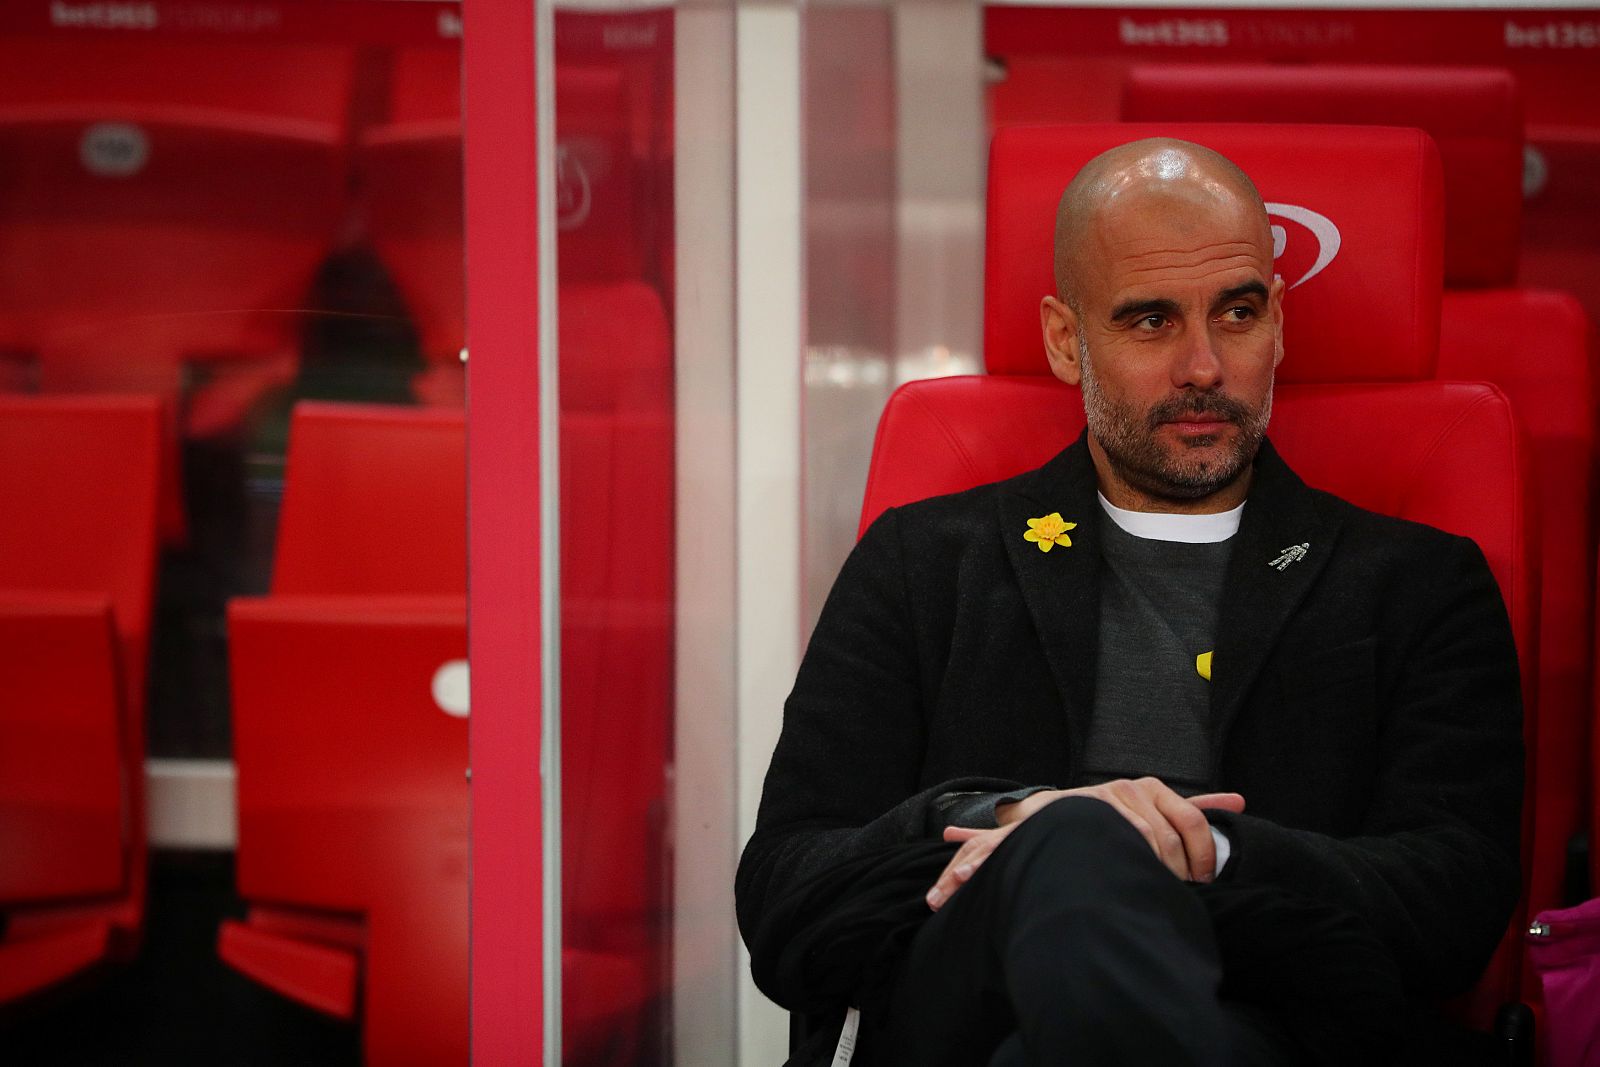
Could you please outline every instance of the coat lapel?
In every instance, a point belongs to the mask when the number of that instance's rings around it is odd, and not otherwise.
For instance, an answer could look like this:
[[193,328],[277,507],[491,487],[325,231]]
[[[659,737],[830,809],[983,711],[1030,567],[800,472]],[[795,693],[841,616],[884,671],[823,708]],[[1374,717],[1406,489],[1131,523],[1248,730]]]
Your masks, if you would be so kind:
[[1282,632],[1331,557],[1339,527],[1338,521],[1317,506],[1316,497],[1280,458],[1270,444],[1264,441],[1256,459],[1255,477],[1228,565],[1213,661],[1211,704],[1214,753],[1221,753],[1228,731]]
[[[1099,624],[1099,548],[1095,541],[1099,512],[1095,472],[1083,437],[1043,467],[1002,484],[997,495],[1001,536],[1065,707],[1072,753],[1081,753],[1087,721],[1093,707]],[[1069,534],[1074,544],[1044,552],[1023,537],[1030,518],[1039,518],[1058,511],[1065,521],[1078,524]]]

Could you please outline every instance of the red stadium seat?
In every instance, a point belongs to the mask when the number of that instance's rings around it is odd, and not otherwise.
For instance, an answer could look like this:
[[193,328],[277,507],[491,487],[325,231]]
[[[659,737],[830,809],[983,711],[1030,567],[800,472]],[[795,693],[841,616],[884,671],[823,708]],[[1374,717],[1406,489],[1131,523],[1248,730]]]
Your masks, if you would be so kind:
[[271,587],[273,595],[464,595],[466,590],[466,464],[464,418],[461,412],[411,409],[391,406],[302,402],[292,413],[286,480]]
[[361,1019],[367,1063],[465,1063],[467,1059],[466,709],[436,698],[435,678],[446,665],[466,662],[465,425],[461,412],[303,402],[294,409],[271,596],[233,600],[229,612],[236,760],[239,770],[239,888],[252,907],[248,919],[223,925],[218,950],[229,964],[275,990],[332,1015]]
[[[219,948],[226,961],[270,987],[330,1014],[362,1018],[368,1062],[461,1061],[466,1049],[464,879],[466,723],[440,714],[427,685],[441,663],[465,657],[465,433],[460,412],[306,403],[295,409],[272,595],[232,603],[230,618],[240,828],[239,879],[251,916],[223,928]],[[576,378],[567,402],[584,407],[562,416],[562,511],[596,530],[569,529],[562,555],[563,764],[569,832],[563,837],[567,1062],[607,1062],[605,1055],[642,1047],[644,1022],[660,992],[665,959],[656,943],[666,876],[662,848],[671,685],[671,548],[668,534],[641,545],[608,533],[623,517],[654,516],[670,531],[672,442],[663,375]],[[339,834],[338,859],[327,858],[329,833]],[[611,354],[591,344],[584,366]]]
[[232,602],[229,614],[239,806],[238,885],[247,900],[301,919],[275,923],[270,911],[222,930],[223,959],[263,983],[314,1007],[350,1018],[361,1016],[366,1063],[467,1063],[467,719],[440,706],[433,693],[437,673],[466,660],[465,599],[459,595],[427,598],[273,596]]
[[146,879],[143,789],[144,695],[156,556],[160,462],[165,434],[162,407],[154,398],[0,398],[0,576],[0,725],[0,908],[0,1001],[31,993],[106,958],[128,959],[138,947]]
[[124,43],[83,39],[20,50],[0,78],[0,155],[8,195],[0,205],[0,237],[9,251],[0,266],[0,347],[36,360],[34,383],[45,391],[150,391],[183,397],[182,426],[191,437],[231,433],[264,389],[293,378],[301,312],[313,269],[332,241],[343,205],[344,115],[350,88],[350,57],[347,49],[153,41],[131,50]]
[[1539,676],[1540,721],[1529,908],[1535,911],[1562,905],[1566,852],[1585,822],[1584,773],[1590,727],[1591,611],[1587,596],[1595,532],[1591,508],[1596,441],[1595,382],[1588,349],[1590,326],[1579,302],[1568,293],[1515,287],[1523,193],[1523,129],[1516,83],[1509,72],[1494,69],[1231,65],[1138,67],[1129,72],[1123,114],[1130,118],[1326,121],[1416,125],[1428,131],[1441,146],[1446,202],[1445,278],[1456,289],[1445,293],[1437,377],[1444,380],[1491,381],[1510,398],[1536,450],[1543,574]]
[[[1418,382],[1433,376],[1442,271],[1438,158],[1430,140],[1419,131],[1352,127],[1129,125],[1011,128],[997,133],[991,154],[986,282],[985,358],[991,376],[967,388],[1049,391],[1051,441],[1036,448],[1053,452],[1081,427],[1081,409],[1046,374],[1037,310],[1041,296],[1052,291],[1051,232],[1059,192],[1082,164],[1104,148],[1143,136],[1171,135],[1215,147],[1251,174],[1269,205],[1269,209],[1287,241],[1277,266],[1291,288],[1284,300],[1286,358],[1280,368],[1272,437],[1306,479],[1381,511],[1419,518],[1474,537],[1489,556],[1509,605],[1524,667],[1530,798],[1535,790],[1537,619],[1537,557],[1520,501],[1532,488],[1527,447],[1519,445],[1497,391]],[[1039,410],[1042,402],[1005,395],[992,404],[961,395],[972,416],[949,431],[968,457],[960,473],[925,456],[914,464],[886,459],[892,427],[902,410],[939,407],[920,424],[942,423],[951,400],[933,391],[965,387],[922,382],[905,388],[886,413],[868,487],[867,519],[895,501],[998,477],[993,459],[1019,447],[1004,427],[1015,424],[1017,409]],[[1443,431],[1454,416],[1484,420],[1497,452],[1482,462],[1498,473],[1491,505],[1481,487],[1457,480],[1472,465],[1374,469],[1359,437],[1388,442],[1400,457],[1416,453],[1406,434],[1431,424]],[[1519,912],[1486,975],[1461,1008],[1473,1023],[1487,1028],[1496,1009],[1516,997]],[[1294,383],[1336,383],[1355,379],[1417,382],[1392,392],[1344,387],[1294,389]],[[1394,492],[1407,476],[1419,493],[1431,477],[1438,486],[1408,504]],[[1045,453],[1006,459],[1006,472],[1042,463]],[[1327,436],[1326,425],[1362,424],[1363,434]],[[1351,417],[1340,403],[1371,410],[1371,416]],[[1385,175],[1384,182],[1351,180],[1355,174]],[[1416,415],[1398,416],[1406,402],[1418,405]],[[982,412],[1007,410],[1004,424]],[[1032,375],[1026,382],[999,375]]]

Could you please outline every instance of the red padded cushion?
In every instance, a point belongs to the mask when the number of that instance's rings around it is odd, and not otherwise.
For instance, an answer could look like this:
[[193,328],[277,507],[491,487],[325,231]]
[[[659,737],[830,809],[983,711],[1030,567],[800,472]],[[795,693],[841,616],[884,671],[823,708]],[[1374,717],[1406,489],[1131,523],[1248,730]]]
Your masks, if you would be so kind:
[[466,591],[466,494],[465,417],[460,411],[368,405],[302,402],[292,414],[285,489],[272,583],[274,594],[458,594]]
[[0,397],[0,558],[0,590],[81,593],[109,598],[120,641],[129,712],[138,720],[141,743],[148,636],[154,590],[158,519],[166,434],[163,404],[151,397]]
[[1133,67],[1125,84],[1122,117],[1130,121],[1258,122],[1307,122],[1420,127],[1435,139],[1442,159],[1446,211],[1445,278],[1448,285],[1467,287],[1513,284],[1516,274],[1522,199],[1523,143],[1522,106],[1515,77],[1507,69],[1485,68],[1359,65],[1168,64]]
[[1284,227],[1287,244],[1276,265],[1291,287],[1285,298],[1285,359],[1278,372],[1279,382],[1415,380],[1432,377],[1438,337],[1441,281],[1441,197],[1438,152],[1425,134],[1415,130],[1322,126],[1264,126],[1111,124],[1006,128],[995,134],[990,159],[985,287],[985,361],[994,374],[1048,374],[1040,333],[1039,301],[1054,291],[1052,249],[1055,210],[1062,190],[1084,163],[1104,149],[1147,136],[1174,136],[1212,147],[1240,165],[1253,178],[1265,201],[1308,209],[1333,222],[1341,238],[1336,255],[1319,271],[1306,277],[1332,243],[1318,240],[1311,229],[1276,212],[1273,222]]

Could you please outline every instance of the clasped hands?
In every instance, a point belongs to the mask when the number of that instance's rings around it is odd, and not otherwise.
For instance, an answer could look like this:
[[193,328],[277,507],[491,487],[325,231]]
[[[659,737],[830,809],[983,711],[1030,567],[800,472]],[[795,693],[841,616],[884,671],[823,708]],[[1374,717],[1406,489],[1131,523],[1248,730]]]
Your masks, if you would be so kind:
[[1063,790],[1039,791],[1017,802],[1000,805],[996,810],[997,828],[947,827],[943,833],[944,841],[962,843],[926,896],[929,907],[936,911],[964,884],[1007,836],[1032,815],[1055,800],[1071,796],[1090,797],[1108,803],[1142,835],[1162,863],[1183,881],[1210,882],[1216,874],[1216,848],[1204,810],[1213,809],[1242,813],[1246,800],[1238,793],[1215,793],[1184,797],[1155,777],[1134,780],[1120,779],[1092,786]]

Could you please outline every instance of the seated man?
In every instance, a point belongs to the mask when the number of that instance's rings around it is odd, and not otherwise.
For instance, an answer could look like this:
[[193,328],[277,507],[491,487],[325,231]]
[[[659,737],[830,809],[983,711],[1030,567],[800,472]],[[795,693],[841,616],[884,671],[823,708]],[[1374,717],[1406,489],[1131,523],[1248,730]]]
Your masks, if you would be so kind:
[[858,1064],[1342,1064],[1394,1056],[1406,1003],[1465,989],[1488,961],[1517,899],[1522,754],[1518,667],[1502,596],[1472,541],[1362,510],[1302,483],[1265,440],[1281,343],[1283,281],[1274,277],[1269,218],[1251,181],[1225,157],[1188,142],[1151,139],[1115,148],[1087,164],[1063,194],[1056,226],[1056,295],[1042,300],[1044,344],[1055,376],[1082,389],[1088,431],[1045,466],[1006,481],[888,511],[869,528],[840,573],[800,669],[737,882],[739,917],[761,987],[792,1010],[850,1018],[819,1043]]

